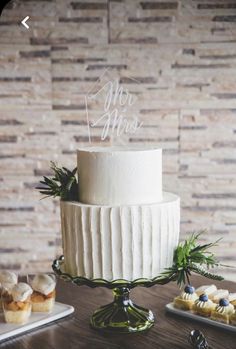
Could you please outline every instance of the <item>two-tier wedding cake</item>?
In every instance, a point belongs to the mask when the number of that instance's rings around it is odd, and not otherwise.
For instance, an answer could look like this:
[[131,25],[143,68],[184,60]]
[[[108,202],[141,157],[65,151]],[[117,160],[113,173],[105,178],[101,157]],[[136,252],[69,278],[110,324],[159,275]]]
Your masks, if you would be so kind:
[[162,191],[162,150],[157,148],[87,147],[78,150],[77,156],[79,189],[79,202],[61,201],[61,217],[63,248],[65,260],[65,271],[74,276],[83,276],[87,278],[103,278],[108,280],[121,279],[133,280],[137,278],[151,278],[156,276],[167,267],[172,265],[173,253],[179,239],[180,205],[179,197],[173,194]]

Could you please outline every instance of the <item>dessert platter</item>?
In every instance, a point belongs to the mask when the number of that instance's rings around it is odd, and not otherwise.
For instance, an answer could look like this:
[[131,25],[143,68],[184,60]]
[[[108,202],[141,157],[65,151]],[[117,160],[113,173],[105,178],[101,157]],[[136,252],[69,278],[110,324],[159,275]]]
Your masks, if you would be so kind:
[[[47,196],[60,197],[61,221],[63,256],[55,261],[52,266],[55,273],[64,280],[79,285],[86,285],[90,287],[106,287],[113,290],[115,301],[96,310],[91,318],[90,324],[94,329],[126,333],[143,331],[153,326],[154,320],[153,313],[149,310],[134,304],[129,297],[130,290],[136,286],[150,287],[156,284],[164,284],[171,281],[184,281],[185,275],[189,275],[191,270],[207,277],[211,277],[210,273],[205,273],[203,269],[198,267],[199,259],[194,264],[185,246],[179,246],[180,209],[180,200],[177,195],[162,191],[162,149],[154,147],[94,147],[90,146],[77,150],[77,167],[71,171],[64,167],[60,168],[53,162],[51,168],[55,175],[51,178],[45,177],[38,188],[42,194]],[[204,257],[202,262],[208,266],[212,266],[216,263]],[[196,237],[192,237],[190,241],[195,247]],[[203,251],[212,245],[203,245]],[[182,257],[178,256],[180,249]]]
[[74,311],[73,307],[68,305],[55,302],[56,293],[55,292],[56,282],[54,274],[42,274],[32,275],[31,279],[26,278],[28,282],[18,282],[18,277],[15,273],[8,271],[0,271],[0,289],[1,293],[0,314],[0,342],[8,338],[25,332],[39,327],[69,315]]
[[44,313],[32,313],[30,317],[26,323],[22,324],[7,323],[5,322],[3,313],[0,312],[0,342],[12,337],[22,334],[29,331],[34,330],[40,327],[51,323],[55,321],[63,318],[68,316],[74,312],[74,308],[70,305],[64,304],[57,302],[56,301],[52,312],[48,314]]
[[231,293],[225,289],[217,289],[215,285],[207,285],[201,286],[196,289],[190,285],[185,286],[184,290],[180,294],[179,296],[175,297],[173,302],[166,305],[166,310],[171,313],[212,325],[213,326],[236,332],[236,293]]

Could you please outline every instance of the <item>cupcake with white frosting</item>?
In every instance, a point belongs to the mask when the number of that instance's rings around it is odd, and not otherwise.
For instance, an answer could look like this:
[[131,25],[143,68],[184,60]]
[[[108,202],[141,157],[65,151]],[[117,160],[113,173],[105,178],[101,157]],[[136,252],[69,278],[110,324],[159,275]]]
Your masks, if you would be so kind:
[[211,316],[211,320],[212,319],[219,322],[229,324],[230,318],[230,317],[234,312],[234,306],[230,303],[228,299],[222,298],[221,298],[218,305],[216,307],[212,312]]
[[174,306],[179,309],[184,310],[191,310],[194,304],[194,303],[198,298],[198,297],[193,286],[189,285],[187,285],[184,289],[184,290],[179,296],[175,297],[174,302]]
[[2,298],[3,302],[3,307],[5,319],[6,322],[9,323],[23,324],[27,322],[30,316],[31,312],[31,300],[32,288],[28,284],[24,283],[17,283],[11,290],[11,294],[4,294]]
[[216,305],[210,300],[207,294],[202,294],[194,303],[192,309],[195,314],[206,317],[210,317],[212,312],[215,308]]
[[13,287],[13,286],[17,284],[18,279],[17,275],[13,272],[9,271],[0,271],[0,288],[6,290],[10,291]]
[[[0,295],[8,294],[8,293],[10,294],[12,288],[17,284],[18,278],[16,274],[10,271],[7,271],[3,270],[5,271],[0,271]],[[1,300],[1,296],[0,299],[0,308],[2,303]]]
[[39,274],[35,276],[34,276],[31,282],[32,290],[33,288],[33,293],[31,298],[32,302],[32,311],[35,312],[51,312],[53,308],[55,301],[55,294],[56,280],[54,275],[43,274]]

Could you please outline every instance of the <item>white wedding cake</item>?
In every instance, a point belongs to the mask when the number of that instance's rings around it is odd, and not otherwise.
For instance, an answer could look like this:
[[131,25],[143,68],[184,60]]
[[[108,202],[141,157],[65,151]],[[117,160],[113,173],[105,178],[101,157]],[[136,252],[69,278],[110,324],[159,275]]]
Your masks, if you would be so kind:
[[61,217],[63,248],[65,260],[65,271],[74,276],[83,276],[87,278],[101,278],[109,280],[122,279],[133,280],[139,278],[152,278],[158,276],[160,272],[172,264],[174,250],[178,243],[179,237],[180,211],[180,201],[178,196],[162,191],[162,150],[158,148],[87,147],[83,149],[79,149],[77,154],[79,190],[79,202],[61,201]]

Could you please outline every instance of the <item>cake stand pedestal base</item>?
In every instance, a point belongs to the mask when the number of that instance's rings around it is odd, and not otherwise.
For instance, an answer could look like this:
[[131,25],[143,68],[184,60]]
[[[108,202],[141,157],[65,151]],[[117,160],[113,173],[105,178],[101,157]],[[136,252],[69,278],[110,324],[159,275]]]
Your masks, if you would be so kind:
[[154,317],[153,313],[149,310],[141,307],[137,305],[133,304],[129,297],[130,290],[126,287],[113,288],[114,300],[113,302],[107,305],[101,307],[95,311],[91,318],[90,323],[93,328],[104,331],[109,331],[121,333],[129,333],[140,332],[148,329],[152,327],[154,323]]
[[62,256],[54,261],[52,267],[56,275],[61,279],[79,286],[85,285],[92,288],[101,287],[107,288],[112,290],[114,295],[114,301],[111,303],[101,307],[94,312],[90,320],[90,324],[93,329],[107,332],[118,333],[132,333],[145,331],[151,328],[154,324],[154,315],[151,311],[133,303],[130,299],[129,295],[131,289],[139,286],[146,287],[151,287],[157,284],[165,284],[167,279],[159,276],[151,279],[141,278],[130,281],[124,279],[108,280],[99,278],[95,279],[91,279],[81,276],[72,276],[64,271],[64,257]]

